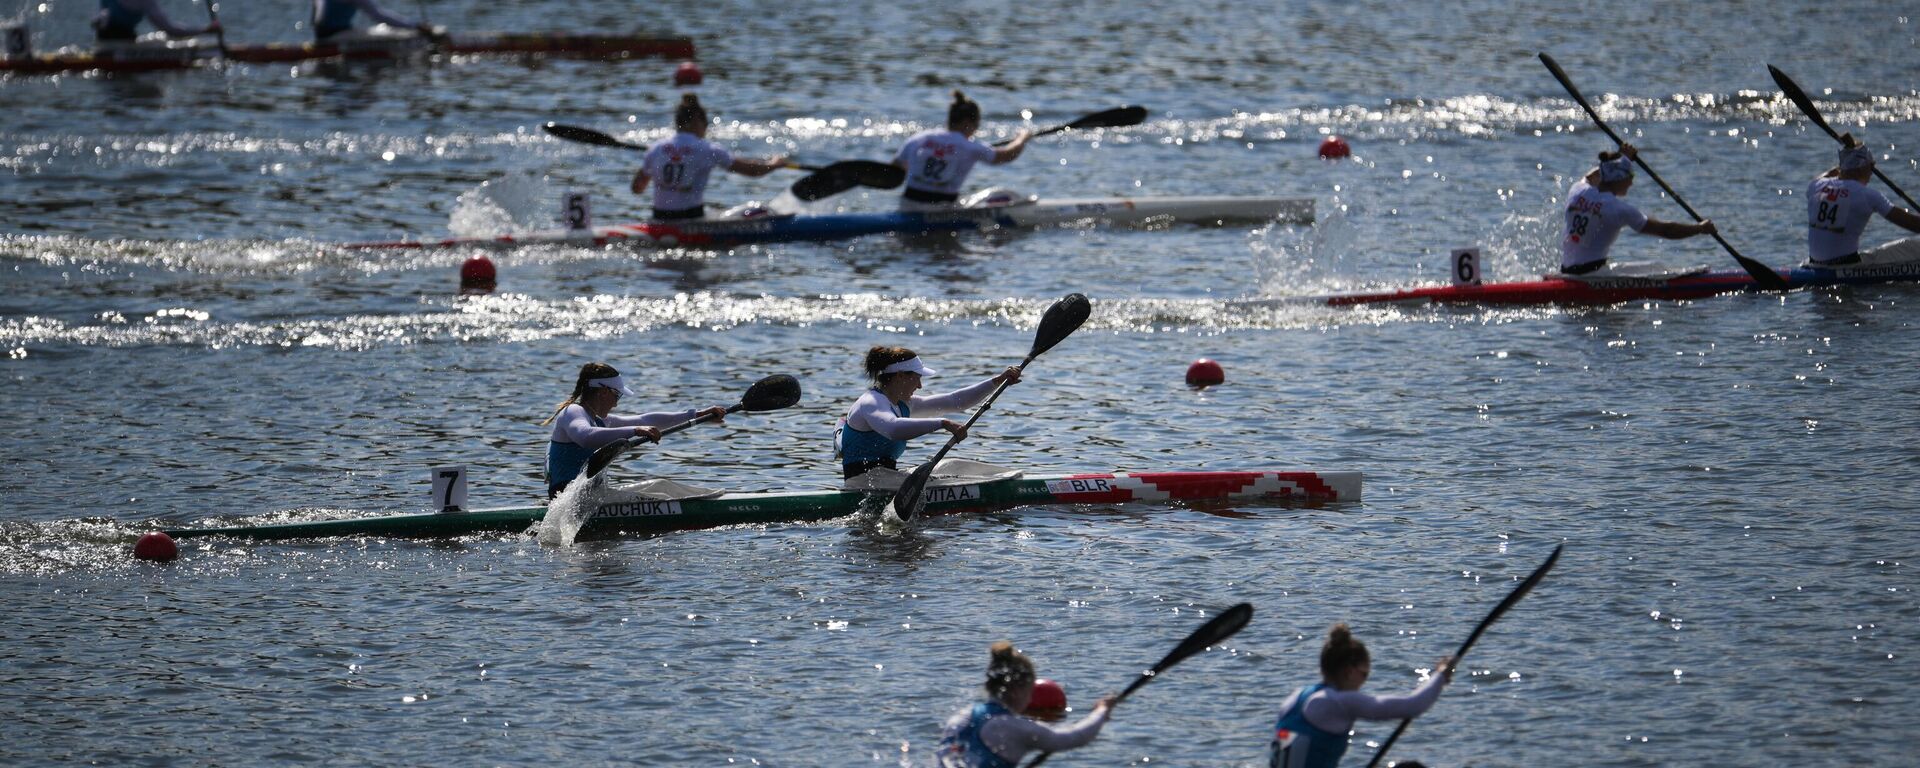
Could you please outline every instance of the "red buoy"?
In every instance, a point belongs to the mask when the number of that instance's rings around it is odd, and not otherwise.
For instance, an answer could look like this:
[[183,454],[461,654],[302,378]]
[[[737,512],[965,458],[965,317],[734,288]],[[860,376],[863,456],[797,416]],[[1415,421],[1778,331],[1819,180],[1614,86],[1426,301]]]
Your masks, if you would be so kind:
[[1351,153],[1350,147],[1345,140],[1337,136],[1329,136],[1319,145],[1318,153],[1321,158],[1328,159],[1337,159],[1349,157]]
[[155,531],[143,535],[137,542],[134,548],[134,554],[137,559],[149,561],[169,562],[178,558],[178,549],[174,540],[164,532]]
[[1189,386],[1196,387],[1201,387],[1218,385],[1224,383],[1224,371],[1220,364],[1210,359],[1201,358],[1191,364],[1186,373],[1186,381]]
[[694,61],[684,61],[679,64],[673,74],[673,84],[683,87],[700,85],[703,80],[703,73]]
[[462,293],[490,293],[496,288],[496,270],[494,264],[485,256],[477,256],[464,261],[460,272]]
[[1046,720],[1056,720],[1065,715],[1067,707],[1067,700],[1063,687],[1055,681],[1044,679],[1035,680],[1033,691],[1023,714]]

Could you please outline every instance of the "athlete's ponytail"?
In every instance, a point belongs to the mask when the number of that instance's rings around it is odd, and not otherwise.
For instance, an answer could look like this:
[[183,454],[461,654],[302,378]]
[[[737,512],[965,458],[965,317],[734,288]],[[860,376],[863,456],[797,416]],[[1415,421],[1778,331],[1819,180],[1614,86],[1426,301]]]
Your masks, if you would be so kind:
[[1364,644],[1354,638],[1347,623],[1337,623],[1330,628],[1327,639],[1320,655],[1319,665],[1324,679],[1332,681],[1346,670],[1364,663],[1370,663],[1370,655]]
[[706,111],[699,101],[696,94],[686,93],[675,110],[674,117],[674,126],[677,131],[688,132],[694,132],[696,128],[706,126],[709,119]]
[[978,126],[981,118],[981,113],[979,105],[965,96],[962,91],[956,89],[952,92],[953,101],[950,105],[947,121],[948,130],[961,131],[966,126]]
[[1033,684],[1036,678],[1031,660],[1014,648],[1009,641],[994,642],[990,648],[991,659],[988,667],[984,688],[988,695],[995,699],[1000,699],[1010,690]]

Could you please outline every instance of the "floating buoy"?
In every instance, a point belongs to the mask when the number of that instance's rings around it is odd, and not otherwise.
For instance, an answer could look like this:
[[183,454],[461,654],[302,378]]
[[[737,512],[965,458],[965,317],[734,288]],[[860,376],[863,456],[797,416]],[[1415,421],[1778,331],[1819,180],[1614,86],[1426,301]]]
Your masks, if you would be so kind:
[[491,260],[483,256],[476,256],[463,263],[460,273],[462,293],[490,293],[496,288],[496,269]]
[[1189,386],[1196,387],[1201,387],[1218,385],[1224,383],[1224,371],[1220,364],[1210,359],[1200,358],[1191,364],[1186,373],[1186,381]]
[[164,532],[155,531],[143,535],[137,542],[134,548],[134,554],[137,559],[149,561],[168,562],[178,558],[178,549],[174,540]]
[[1350,147],[1346,141],[1338,136],[1329,136],[1319,145],[1318,154],[1323,159],[1337,159],[1349,157],[1351,153]]
[[1035,681],[1033,690],[1024,714],[1046,720],[1056,720],[1063,716],[1067,709],[1067,700],[1063,687],[1055,681],[1047,679],[1040,679]]
[[677,86],[696,86],[701,84],[703,80],[703,73],[694,61],[684,61],[677,66],[673,74],[673,83]]

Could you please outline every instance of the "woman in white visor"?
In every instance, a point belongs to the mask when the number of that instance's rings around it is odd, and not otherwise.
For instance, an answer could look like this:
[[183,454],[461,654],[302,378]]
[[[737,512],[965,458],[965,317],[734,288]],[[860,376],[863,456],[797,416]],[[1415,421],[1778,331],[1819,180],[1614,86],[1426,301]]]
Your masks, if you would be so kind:
[[1000,382],[1018,383],[1021,370],[1010,366],[1001,373],[956,391],[937,395],[917,395],[924,378],[934,375],[912,350],[901,347],[873,346],[865,357],[865,369],[874,384],[854,402],[843,421],[838,440],[843,467],[843,478],[854,478],[876,467],[895,469],[908,440],[943,429],[963,440],[967,430],[961,422],[942,418],[913,418],[911,413],[944,414],[969,409],[987,398]]
[[633,394],[617,370],[607,364],[594,362],[582,366],[572,393],[542,425],[553,424],[546,465],[549,497],[555,496],[583,471],[595,450],[621,439],[637,436],[658,441],[661,428],[709,414],[716,420],[724,419],[726,406],[715,406],[702,410],[644,413],[637,416],[614,415],[610,413],[623,394]]

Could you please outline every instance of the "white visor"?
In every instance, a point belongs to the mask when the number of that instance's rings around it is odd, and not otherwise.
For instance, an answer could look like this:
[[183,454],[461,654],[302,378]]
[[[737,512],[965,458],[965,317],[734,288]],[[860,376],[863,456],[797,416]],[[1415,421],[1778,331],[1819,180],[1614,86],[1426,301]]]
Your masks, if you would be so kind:
[[916,356],[887,366],[880,372],[881,376],[894,373],[909,372],[918,374],[923,377],[932,377],[937,371],[925,367],[919,358]]
[[588,379],[586,388],[605,388],[614,390],[624,395],[634,395],[635,393],[625,385],[623,378],[618,375],[610,377]]

